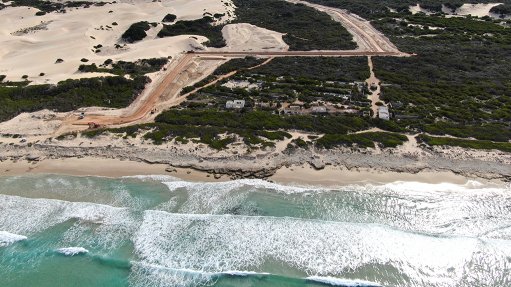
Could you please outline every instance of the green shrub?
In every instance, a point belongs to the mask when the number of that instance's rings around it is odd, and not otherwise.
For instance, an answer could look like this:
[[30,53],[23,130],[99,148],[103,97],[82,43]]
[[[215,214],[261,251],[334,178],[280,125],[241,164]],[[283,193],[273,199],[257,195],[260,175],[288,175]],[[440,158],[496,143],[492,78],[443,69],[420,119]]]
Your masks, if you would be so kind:
[[162,20],[162,22],[174,22],[177,18],[177,16],[173,14],[167,14]]
[[480,140],[472,140],[458,139],[446,137],[433,137],[422,134],[417,137],[418,141],[426,144],[432,146],[457,146],[465,148],[490,150],[494,149],[506,152],[511,152],[511,143],[507,142],[495,142]]
[[188,34],[195,35],[200,35],[205,37],[209,39],[207,46],[220,48],[225,46],[225,41],[222,35],[222,26],[218,25],[213,25],[214,21],[213,17],[205,17],[196,20],[186,21],[179,21],[172,25],[164,25],[162,29],[157,36],[161,38],[165,37],[169,37]]
[[326,148],[332,148],[338,146],[353,146],[355,145],[359,147],[374,148],[374,142],[378,143],[381,147],[388,148],[393,148],[401,145],[409,139],[406,136],[399,134],[383,132],[366,132],[366,133],[343,135],[344,134],[327,134],[317,140],[316,144],[321,147]]
[[129,43],[135,43],[133,42],[139,41],[143,39],[147,36],[146,31],[150,30],[150,24],[146,21],[143,21],[132,24],[121,36],[121,38],[125,41]]

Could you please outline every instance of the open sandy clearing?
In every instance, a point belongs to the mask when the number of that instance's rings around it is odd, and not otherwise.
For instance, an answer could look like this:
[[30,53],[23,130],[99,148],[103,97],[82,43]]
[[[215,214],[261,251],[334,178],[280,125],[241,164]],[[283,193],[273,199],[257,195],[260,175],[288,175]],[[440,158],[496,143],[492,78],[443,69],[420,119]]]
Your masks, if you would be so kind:
[[462,7],[458,8],[455,12],[455,14],[464,16],[467,15],[478,16],[476,17],[492,16],[490,12],[490,10],[494,7],[499,5],[503,3],[489,3],[487,4],[463,4]]
[[212,49],[219,51],[286,51],[290,48],[284,41],[282,37],[284,34],[266,29],[258,27],[254,25],[245,23],[240,23],[236,24],[228,24],[221,30],[226,43],[226,47],[218,49]]
[[[120,38],[122,34],[132,24],[139,21],[160,22],[167,13],[178,15],[178,20],[202,19],[204,12],[233,14],[232,4],[225,0],[198,0],[194,1],[178,0],[165,0],[161,2],[135,1],[128,3],[115,3],[87,8],[69,8],[66,13],[49,13],[43,16],[35,16],[37,9],[26,7],[8,7],[0,11],[0,73],[7,76],[6,80],[19,81],[24,74],[35,84],[42,83],[52,83],[71,78],[95,77],[99,74],[86,74],[77,72],[78,66],[83,63],[80,59],[88,59],[88,63],[102,64],[106,59],[130,61],[146,58],[175,56],[194,47],[202,47],[201,42],[208,40],[203,37],[191,37],[186,35],[167,38],[155,38],[162,25],[160,24],[148,31],[148,37],[140,42],[124,45]],[[56,59],[61,59],[65,62],[57,64]],[[97,44],[102,46],[96,50]],[[228,20],[226,15],[222,20]],[[119,48],[116,43],[124,47]]]
[[[473,4],[467,3],[469,4],[464,4],[460,7],[454,11],[453,11],[444,5],[442,5],[442,12],[448,15],[447,17],[472,15],[473,16],[482,17],[486,16],[497,17],[497,15],[494,15],[489,11],[494,7],[499,5],[503,3],[485,3]],[[433,14],[433,12],[427,9],[421,7],[420,4],[417,4],[409,7],[409,11],[413,14],[419,13],[419,12],[423,13],[427,15]]]

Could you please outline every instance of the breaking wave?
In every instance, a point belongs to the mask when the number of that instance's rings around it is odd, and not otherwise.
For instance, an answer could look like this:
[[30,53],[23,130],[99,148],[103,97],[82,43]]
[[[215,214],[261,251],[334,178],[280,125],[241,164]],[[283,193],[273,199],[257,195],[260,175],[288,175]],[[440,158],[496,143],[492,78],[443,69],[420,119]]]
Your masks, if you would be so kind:
[[332,277],[327,277],[329,276],[324,277],[318,276],[311,276],[306,278],[306,280],[322,283],[334,286],[351,287],[382,287],[382,286],[376,283],[368,281],[358,280],[343,279]]
[[86,249],[82,247],[68,247],[66,248],[60,248],[56,250],[56,252],[66,256],[73,256],[83,254],[87,254],[89,251]]
[[[509,282],[511,271],[511,188],[471,181],[461,185],[406,182],[354,185],[331,188],[283,185],[261,180],[239,180],[224,182],[186,182],[170,176],[142,176],[121,182],[130,184],[131,190],[117,189],[118,180],[102,179],[117,199],[116,192],[122,193],[122,207],[90,202],[74,202],[56,199],[29,198],[12,195],[0,195],[0,231],[0,242],[0,246],[6,246],[29,236],[41,252],[58,252],[68,256],[87,253],[84,247],[57,248],[63,246],[82,246],[95,249],[86,258],[97,264],[108,265],[128,274],[131,286],[148,287],[213,285],[247,280],[255,286],[262,280],[277,282],[298,281],[301,285],[364,286],[397,286],[401,287],[436,286],[502,286],[502,282]],[[151,204],[129,203],[146,192],[145,185],[156,187],[153,197],[142,197]],[[62,181],[52,178],[50,187],[59,187],[60,192],[73,187],[72,181]],[[162,183],[137,184],[138,180]],[[340,278],[362,278],[376,282]],[[14,249],[8,256],[18,256]],[[25,253],[27,257],[33,256],[30,250]],[[83,184],[85,188],[96,184]],[[50,243],[40,243],[49,238]],[[52,237],[43,237],[52,232]],[[24,262],[20,256],[17,262]]]
[[[375,224],[363,224],[282,218],[244,216],[171,214],[158,211],[146,211],[143,222],[134,239],[136,254],[147,264],[212,273],[222,272],[226,270],[240,270],[249,269],[265,272],[264,267],[268,260],[281,262],[310,274],[341,274],[346,269],[354,270],[377,264],[385,265],[392,261],[392,267],[411,278],[411,286],[435,285],[455,286],[463,279],[467,262],[479,262],[482,253],[493,262],[485,275],[510,269],[511,267],[504,254],[511,254],[511,243],[507,241],[486,240],[464,237],[436,237],[406,232]],[[501,279],[494,276],[483,279],[496,282]],[[391,282],[380,282],[384,285]]]
[[0,247],[4,247],[12,244],[16,242],[26,240],[27,238],[26,236],[15,234],[4,231],[0,231]]

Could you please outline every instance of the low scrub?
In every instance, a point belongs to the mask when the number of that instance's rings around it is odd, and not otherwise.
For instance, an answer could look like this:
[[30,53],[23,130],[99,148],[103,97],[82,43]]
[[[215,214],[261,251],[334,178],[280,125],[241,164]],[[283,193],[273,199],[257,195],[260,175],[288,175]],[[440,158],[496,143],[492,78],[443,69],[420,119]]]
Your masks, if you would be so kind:
[[346,146],[350,147],[353,146],[370,148],[374,148],[376,142],[380,147],[387,148],[394,148],[409,140],[406,136],[400,134],[383,132],[368,132],[366,133],[344,135],[346,134],[327,134],[317,140],[316,145],[320,147],[327,148],[331,148],[339,146]]
[[459,146],[459,147],[475,149],[490,150],[494,149],[506,152],[511,152],[511,143],[507,142],[496,142],[481,140],[474,140],[458,139],[446,137],[434,137],[426,135],[419,135],[417,138],[419,142],[421,142],[431,146]]

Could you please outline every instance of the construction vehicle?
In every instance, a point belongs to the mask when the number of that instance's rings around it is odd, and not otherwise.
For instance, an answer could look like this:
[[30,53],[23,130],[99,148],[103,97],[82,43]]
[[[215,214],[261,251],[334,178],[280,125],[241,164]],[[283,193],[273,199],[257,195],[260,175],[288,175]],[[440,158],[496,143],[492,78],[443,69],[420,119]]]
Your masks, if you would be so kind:
[[96,129],[101,127],[101,125],[97,123],[93,122],[90,122],[88,123],[89,129]]

